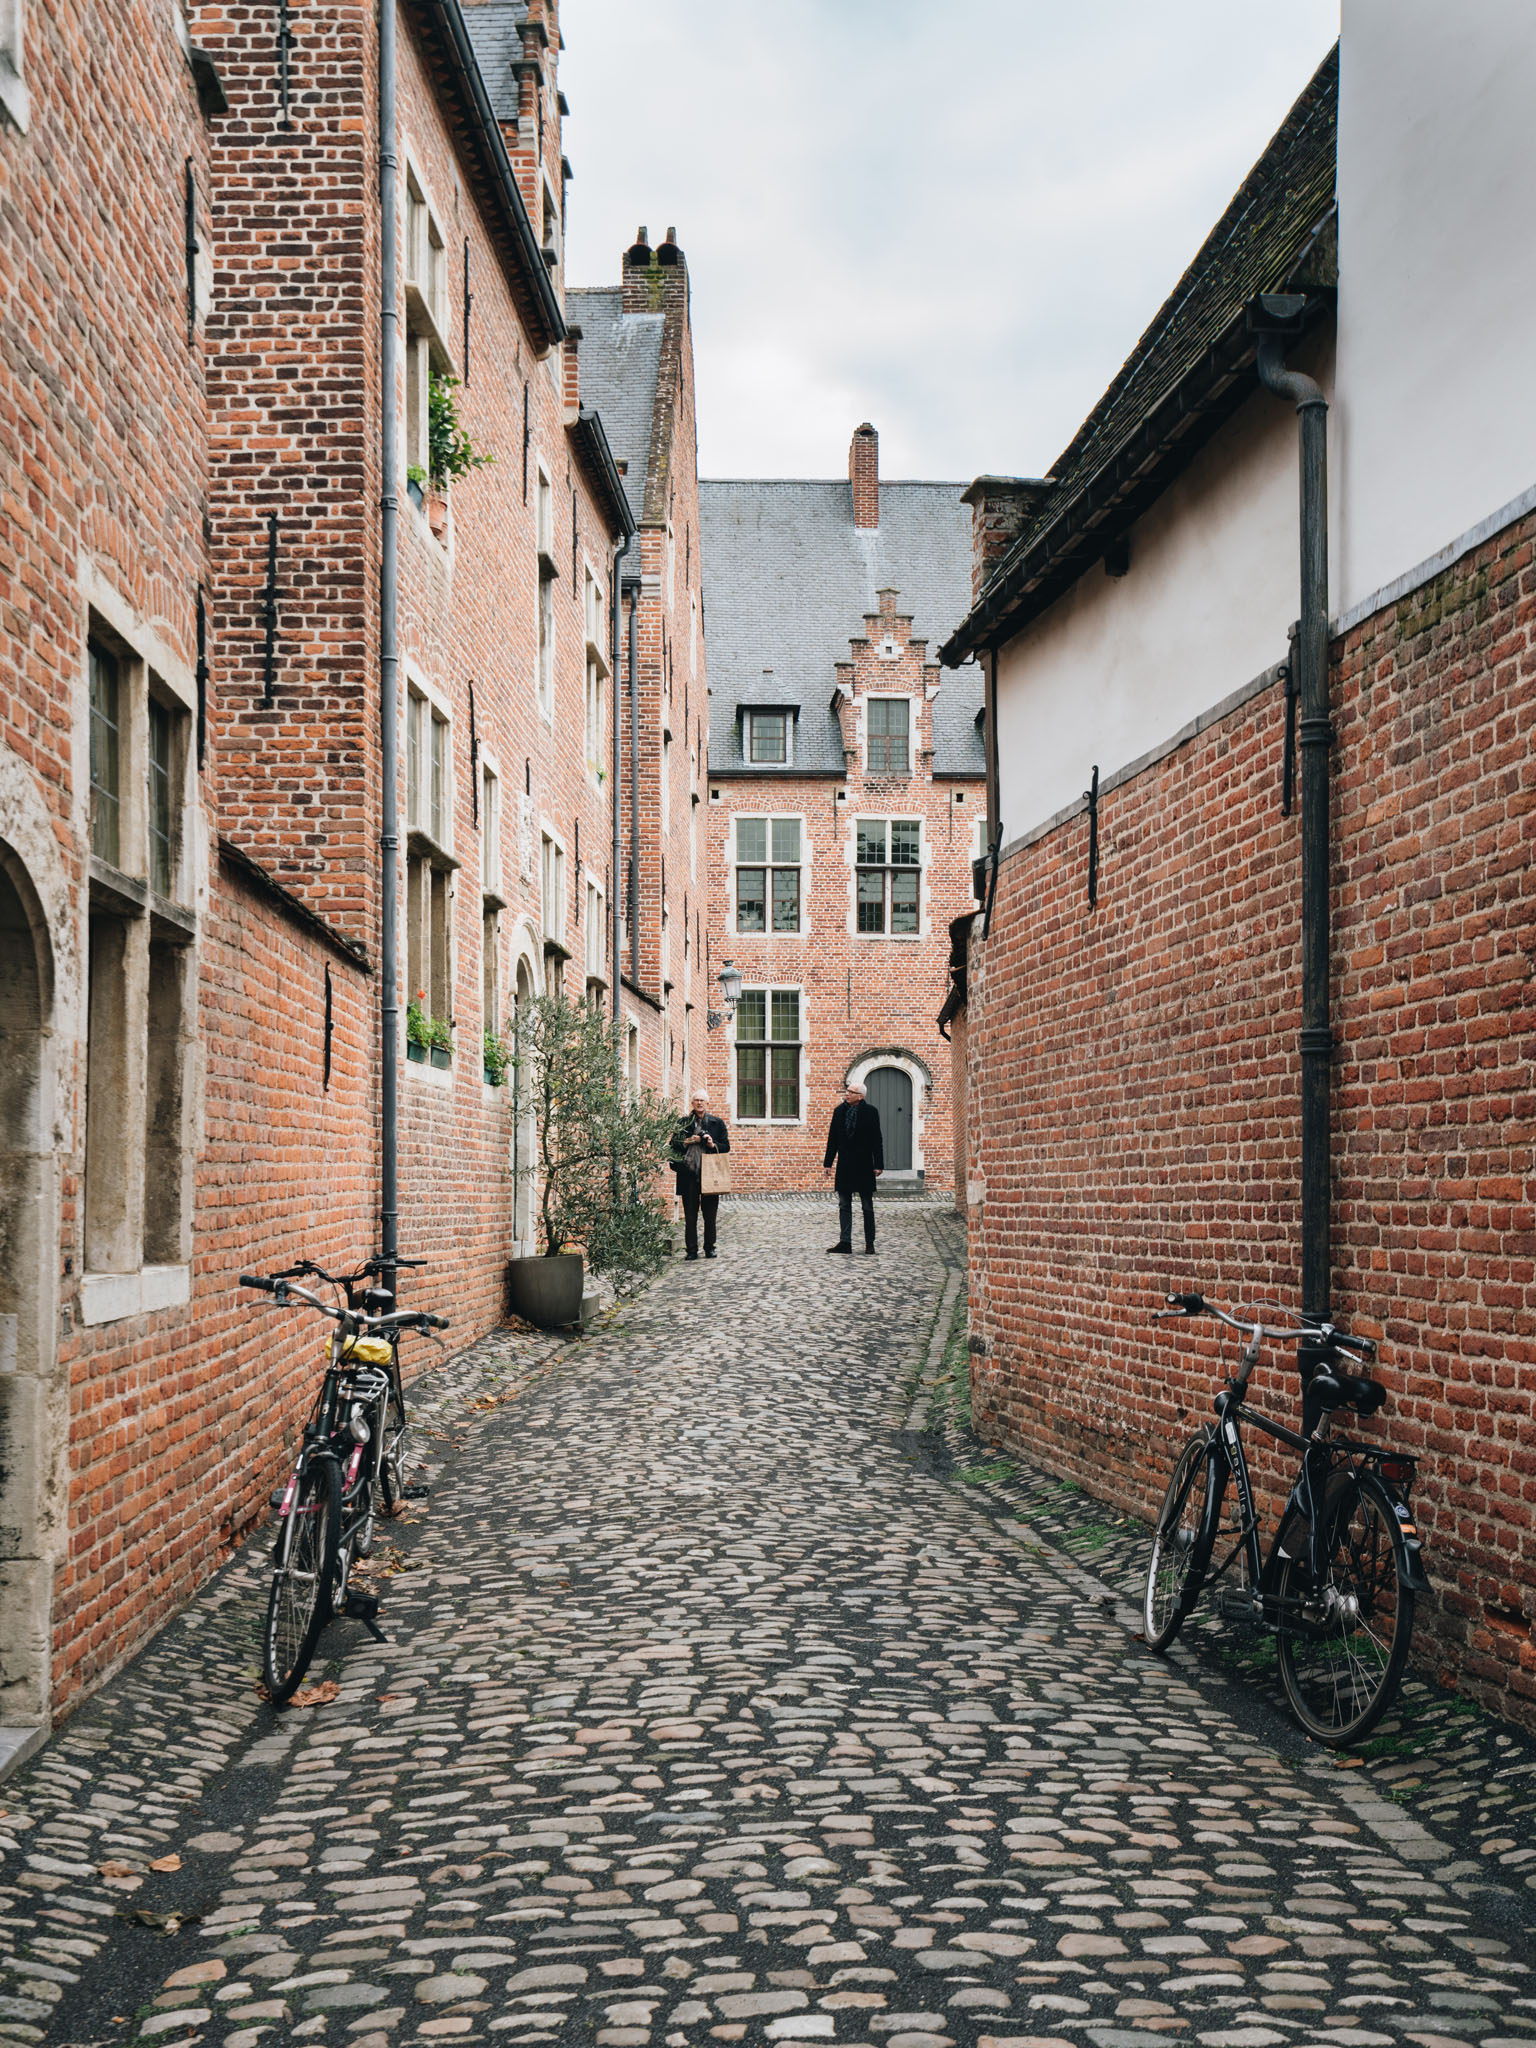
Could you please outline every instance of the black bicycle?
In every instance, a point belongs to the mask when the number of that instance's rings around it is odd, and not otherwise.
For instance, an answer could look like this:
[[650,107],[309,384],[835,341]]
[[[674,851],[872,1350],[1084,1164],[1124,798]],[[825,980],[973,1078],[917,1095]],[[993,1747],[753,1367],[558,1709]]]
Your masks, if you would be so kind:
[[[352,1565],[372,1550],[376,1512],[392,1515],[413,1490],[406,1481],[408,1417],[399,1363],[399,1337],[407,1330],[433,1331],[449,1327],[445,1317],[397,1309],[391,1289],[363,1284],[388,1276],[384,1262],[371,1260],[355,1274],[334,1276],[308,1259],[273,1276],[240,1275],[240,1284],[267,1292],[278,1306],[306,1306],[333,1320],[326,1371],[285,1490],[274,1498],[279,1525],[273,1551],[273,1575],[263,1638],[263,1677],[271,1701],[285,1705],[302,1682],[325,1624],[339,1612],[376,1630],[377,1597],[348,1591]],[[296,1281],[312,1277],[331,1287],[339,1299],[330,1303]]]
[[[1145,1600],[1145,1639],[1159,1653],[1172,1644],[1208,1581],[1216,1590],[1217,1613],[1273,1634],[1287,1700],[1307,1733],[1331,1747],[1357,1742],[1377,1723],[1396,1693],[1409,1652],[1416,1595],[1429,1590],[1411,1504],[1417,1459],[1386,1445],[1331,1435],[1332,1419],[1342,1409],[1369,1416],[1387,1400],[1381,1383],[1343,1369],[1346,1358],[1372,1363],[1377,1347],[1321,1321],[1271,1328],[1255,1315],[1233,1315],[1194,1292],[1168,1296],[1171,1308],[1157,1319],[1210,1314],[1247,1338],[1239,1371],[1214,1399],[1217,1422],[1201,1429],[1179,1454],[1156,1523]],[[1301,1464],[1267,1557],[1261,1555],[1258,1518],[1241,1436],[1245,1421],[1300,1453]],[[1302,1427],[1299,1433],[1246,1406],[1247,1385],[1265,1341],[1296,1342],[1303,1387]],[[1236,1480],[1236,1525],[1230,1550],[1213,1568],[1228,1477]]]

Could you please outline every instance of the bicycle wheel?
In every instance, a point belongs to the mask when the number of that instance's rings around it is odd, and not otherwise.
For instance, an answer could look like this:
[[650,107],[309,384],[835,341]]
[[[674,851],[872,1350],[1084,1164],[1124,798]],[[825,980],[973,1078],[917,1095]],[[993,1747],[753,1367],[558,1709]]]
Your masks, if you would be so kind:
[[1344,1474],[1332,1482],[1324,1507],[1326,1564],[1316,1585],[1308,1559],[1288,1558],[1282,1566],[1276,1587],[1282,1624],[1277,1647],[1282,1680],[1292,1710],[1309,1735],[1332,1747],[1357,1742],[1375,1725],[1395,1695],[1408,1654],[1415,1598],[1401,1575],[1407,1554],[1391,1498],[1375,1476]]
[[330,1612],[330,1600],[337,1563],[338,1528],[340,1517],[340,1474],[334,1459],[320,1456],[303,1467],[276,1554],[264,1636],[264,1679],[273,1705],[285,1705],[301,1683]]
[[1223,1476],[1212,1437],[1202,1433],[1187,1444],[1174,1467],[1156,1523],[1144,1605],[1144,1638],[1151,1649],[1159,1653],[1171,1644],[1197,1599],[1212,1554],[1219,1518]]
[[402,1396],[397,1387],[392,1384],[383,1419],[383,1445],[379,1477],[383,1512],[386,1517],[394,1517],[404,1499],[405,1471],[408,1446],[408,1425]]

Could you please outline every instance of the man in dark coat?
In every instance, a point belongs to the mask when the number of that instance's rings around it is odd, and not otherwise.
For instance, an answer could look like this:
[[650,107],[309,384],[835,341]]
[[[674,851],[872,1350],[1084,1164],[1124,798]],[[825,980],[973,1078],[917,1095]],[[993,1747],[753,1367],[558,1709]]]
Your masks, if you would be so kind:
[[679,1119],[670,1142],[673,1168],[684,1210],[686,1258],[693,1261],[699,1257],[698,1222],[701,1208],[704,1220],[704,1257],[715,1259],[719,1195],[702,1193],[702,1158],[705,1153],[729,1153],[731,1144],[724,1121],[708,1113],[708,1094],[700,1089],[691,1097],[691,1114]]
[[875,1254],[874,1192],[876,1179],[883,1173],[883,1147],[879,1112],[865,1100],[864,1086],[853,1082],[845,1088],[844,1102],[833,1113],[823,1168],[830,1171],[836,1163],[835,1185],[839,1204],[839,1242],[828,1249],[829,1253],[852,1254],[852,1199],[857,1192],[862,1206],[866,1255]]

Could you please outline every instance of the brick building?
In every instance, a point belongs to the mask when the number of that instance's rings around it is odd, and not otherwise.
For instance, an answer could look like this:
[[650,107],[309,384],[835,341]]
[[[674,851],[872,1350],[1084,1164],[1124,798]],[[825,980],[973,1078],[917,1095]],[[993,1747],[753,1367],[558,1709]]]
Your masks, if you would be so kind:
[[[995,716],[991,813],[1000,820],[995,903],[972,927],[964,973],[972,1083],[988,1074],[987,1111],[970,1117],[971,1337],[977,1424],[1114,1501],[1150,1513],[1178,1442],[1207,1416],[1221,1352],[1199,1327],[1175,1343],[1149,1317],[1167,1290],[1199,1285],[1221,1300],[1305,1305],[1378,1340],[1390,1406],[1371,1424],[1421,1459],[1415,1504],[1434,1593],[1419,1603],[1418,1654],[1471,1691],[1529,1716],[1536,1712],[1536,1144],[1533,869],[1536,406],[1525,367],[1533,230],[1523,199],[1536,49],[1512,6],[1452,25],[1428,0],[1344,0],[1342,38],[1049,478],[977,484],[978,597],[943,659],[981,659]],[[1298,592],[1298,397],[1327,403],[1326,529],[1302,506],[1327,583]],[[1295,1419],[1295,1363],[1277,1358],[1256,1382],[1262,1405]],[[1280,360],[1318,387],[1264,388],[1259,349],[1272,376]],[[1308,837],[1319,848],[1318,910],[1303,909]]]
[[741,1189],[819,1189],[827,1121],[848,1079],[862,1080],[883,1116],[888,1188],[953,1186],[950,1054],[935,1022],[945,995],[950,919],[972,906],[972,860],[981,847],[984,756],[979,671],[940,672],[935,649],[963,613],[970,594],[969,522],[958,485],[880,481],[876,432],[865,424],[852,436],[848,481],[705,481],[700,490],[710,609],[712,698],[708,789],[709,975],[730,957],[744,978],[735,1018],[725,1018],[715,987],[708,1077],[717,1108],[732,1121],[735,1182]]
[[[518,1003],[551,986],[612,1002],[614,556],[635,522],[565,311],[559,26],[553,0],[320,0],[295,12],[282,50],[265,0],[143,9],[61,0],[0,18],[0,1020],[8,1079],[0,1098],[0,1402],[8,1547],[0,1566],[0,1713],[17,1750],[163,1620],[260,1517],[313,1385],[319,1336],[303,1319],[253,1312],[233,1279],[307,1253],[339,1266],[379,1248],[382,1068],[398,1072],[401,1249],[432,1261],[416,1288],[468,1340],[499,1317],[504,1258],[532,1233],[531,1134],[508,1088],[489,1085],[483,1034],[511,1035]],[[398,746],[400,986],[381,987],[384,720]],[[435,492],[428,471],[432,407],[447,395],[486,465]],[[397,215],[398,381],[385,407],[382,160]],[[665,1016],[641,1003],[631,1062],[649,1080],[666,1074]],[[412,1056],[405,1009],[415,994],[450,1029],[446,1059]],[[381,135],[382,23],[394,25],[394,130]],[[679,499],[691,488],[691,413],[670,451]],[[398,576],[392,608],[385,569],[392,500]],[[382,464],[386,411],[394,411],[397,473]]]
[[621,286],[572,291],[567,300],[570,319],[580,323],[583,388],[607,425],[638,531],[622,568],[620,655],[621,977],[626,1069],[631,1078],[682,1101],[704,1067],[705,979],[702,963],[706,926],[700,812],[707,770],[709,734],[690,295],[687,262],[671,228],[653,251],[643,226],[623,258]]

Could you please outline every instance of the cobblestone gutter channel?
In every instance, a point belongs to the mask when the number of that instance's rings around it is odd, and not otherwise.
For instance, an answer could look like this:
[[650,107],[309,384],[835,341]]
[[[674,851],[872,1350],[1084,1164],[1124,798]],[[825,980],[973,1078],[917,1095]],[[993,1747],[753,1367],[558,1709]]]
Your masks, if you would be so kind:
[[1536,1991],[1521,1889],[1473,1886],[1414,1836],[1383,1837],[1348,1775],[1291,1755],[1273,1717],[1253,1719],[1200,1651],[1168,1663],[1148,1657],[1116,1614],[1120,1581],[1078,1562],[1084,1530],[1031,1474],[967,1484],[971,1447],[907,1425],[925,1372],[941,1371],[960,1265],[959,1227],[920,1203],[882,1208],[880,1259],[828,1260],[825,1207],[735,1204],[715,1262],[686,1266],[579,1344],[497,1335],[433,1376],[435,1486],[427,1511],[390,1530],[382,1568],[386,1644],[336,1625],[311,1676],[337,1682],[333,1700],[276,1716],[252,1691],[264,1559],[255,1545],[0,1791],[0,2040],[55,2044],[563,2042],[614,2048],[840,2041],[852,2048],[1142,2048],[1157,2035],[1225,2048],[1330,2042],[1345,2048],[1493,2048],[1536,2043]]

